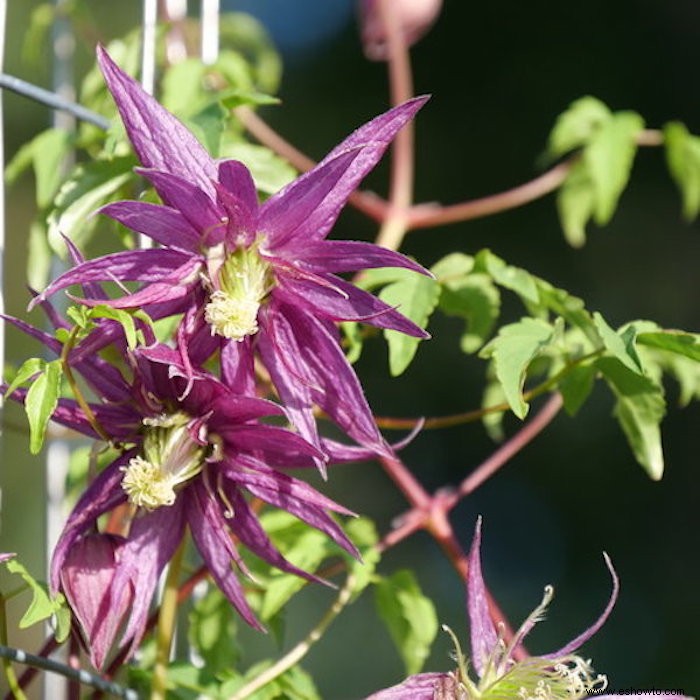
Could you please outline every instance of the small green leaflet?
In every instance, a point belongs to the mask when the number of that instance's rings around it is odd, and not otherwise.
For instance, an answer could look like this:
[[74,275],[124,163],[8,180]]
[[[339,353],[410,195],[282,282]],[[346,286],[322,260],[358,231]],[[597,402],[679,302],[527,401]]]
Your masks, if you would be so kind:
[[573,247],[582,247],[585,243],[586,237],[585,228],[592,215],[594,207],[594,192],[584,162],[578,161],[572,167],[565,181],[557,193],[557,209],[566,240]]
[[386,625],[390,635],[399,652],[408,675],[416,674],[421,670],[430,652],[430,649],[438,631],[438,620],[433,603],[422,592],[413,572],[406,570],[399,570],[389,577],[381,579],[375,587],[375,602],[379,615]]
[[616,398],[614,413],[637,460],[655,481],[662,478],[664,467],[664,460],[661,441],[660,424],[665,414],[665,403],[662,387],[648,377],[636,373],[628,368],[619,360],[613,357],[604,357],[596,360],[596,367],[600,370]]
[[[274,679],[252,694],[245,696],[250,700],[322,700],[312,678],[301,666],[296,665]],[[224,681],[220,687],[217,695],[211,696],[212,700],[229,700],[245,685],[256,678],[272,665],[272,661],[267,660],[258,663],[248,669],[244,676],[234,676]]]
[[28,358],[17,371],[12,381],[6,390],[5,395],[10,396],[19,387],[37,374],[43,371],[47,362],[40,358]]
[[475,271],[486,271],[498,285],[515,293],[525,301],[535,304],[540,303],[540,293],[538,287],[538,280],[524,269],[510,265],[487,249],[483,249],[475,256]]
[[545,321],[526,317],[519,322],[503,326],[496,337],[481,350],[480,357],[493,357],[496,375],[503,388],[507,400],[515,415],[522,419],[527,415],[529,406],[523,399],[522,393],[528,367],[532,361],[548,347],[555,336],[555,327]]
[[[429,318],[437,304],[441,289],[435,279],[415,272],[403,269],[396,269],[396,280],[382,289],[379,295],[380,299],[391,306],[395,307],[404,315],[423,329],[427,327]],[[395,377],[403,373],[413,359],[417,350],[420,339],[392,330],[385,330],[384,334],[389,347],[389,365],[391,375]]]
[[610,118],[611,114],[607,106],[599,100],[591,96],[584,96],[571,104],[568,109],[558,117],[549,137],[548,148],[549,157],[557,158],[569,152],[586,144],[601,125]]
[[626,326],[622,332],[617,332],[612,329],[598,312],[594,312],[593,316],[594,322],[606,349],[626,367],[635,373],[642,374],[643,370],[641,362],[635,346],[636,330],[633,325]]
[[56,640],[60,643],[66,639],[70,630],[70,613],[63,595],[59,593],[55,597],[51,597],[48,592],[47,584],[35,580],[22,564],[15,560],[10,560],[5,563],[9,572],[20,576],[27,585],[32,594],[32,599],[28,608],[19,622],[20,629],[25,629],[54,615],[55,615],[56,631],[55,629]]
[[48,422],[57,405],[62,372],[60,359],[45,363],[42,371],[32,384],[27,392],[25,400],[25,410],[28,418],[30,430],[30,450],[31,454],[37,454],[41,451]]
[[700,211],[700,137],[691,135],[683,124],[679,122],[670,122],[664,126],[663,131],[667,165],[671,175],[681,192],[683,204],[683,216],[689,221],[694,220]]
[[679,331],[669,330],[671,331],[645,332],[640,332],[636,337],[637,343],[643,345],[685,356],[694,361],[700,362],[700,334],[696,334]]
[[592,390],[595,380],[597,372],[596,367],[590,364],[580,364],[567,371],[558,383],[558,388],[562,396],[566,412],[571,416],[575,415],[589,396]]

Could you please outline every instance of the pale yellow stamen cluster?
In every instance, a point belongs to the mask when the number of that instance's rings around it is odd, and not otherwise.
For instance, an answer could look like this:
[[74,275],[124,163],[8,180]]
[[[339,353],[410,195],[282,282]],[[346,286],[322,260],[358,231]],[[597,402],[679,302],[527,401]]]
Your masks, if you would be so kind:
[[173,413],[142,420],[145,425],[142,454],[131,459],[127,465],[121,468],[124,475],[122,479],[122,487],[133,505],[150,510],[163,506],[172,506],[176,499],[176,488],[198,474],[204,466],[207,448],[192,439],[188,429],[189,417],[181,413]]
[[239,249],[228,255],[218,271],[216,283],[213,283],[214,289],[205,308],[205,320],[210,325],[212,333],[239,342],[258,331],[257,314],[272,285],[271,267],[259,255],[257,245],[246,249]]

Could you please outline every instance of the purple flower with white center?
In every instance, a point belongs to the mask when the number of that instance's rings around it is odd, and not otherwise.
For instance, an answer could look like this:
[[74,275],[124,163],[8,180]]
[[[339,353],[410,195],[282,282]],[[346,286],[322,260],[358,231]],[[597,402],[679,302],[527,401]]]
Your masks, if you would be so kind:
[[[181,350],[196,366],[220,349],[222,379],[227,383],[247,379],[249,392],[254,389],[253,361],[257,353],[300,435],[322,448],[312,408],[319,406],[352,440],[375,453],[388,454],[389,448],[377,428],[358,379],[341,350],[336,321],[360,321],[425,339],[427,334],[393,308],[336,275],[372,267],[402,267],[429,275],[423,268],[402,255],[365,242],[325,240],[352,191],[379,160],[395,135],[414,115],[428,98],[417,98],[386,112],[355,131],[315,167],[260,205],[251,175],[242,162],[213,160],[185,126],[147,94],[99,48],[97,56],[136,153],[145,168],[139,171],[152,182],[164,205],[129,200],[108,205],[101,212],[159,243],[162,248],[121,252],[80,264],[51,283],[40,299],[72,285],[103,281],[142,282],[137,292],[104,302],[121,309],[147,305],[160,316],[185,312],[177,339]],[[332,458],[345,456],[342,447],[328,443]]]
[[[594,624],[559,650],[551,653],[517,660],[514,653],[537,622],[541,620],[553,596],[553,588],[547,585],[542,601],[521,625],[510,642],[506,643],[503,637],[503,627],[495,625],[489,612],[486,589],[482,575],[480,554],[481,524],[480,518],[477,524],[470,554],[467,584],[467,608],[470,621],[471,657],[467,663],[454,636],[458,669],[449,673],[422,673],[410,677],[400,684],[373,694],[366,700],[580,700],[591,697],[607,700],[619,698],[632,698],[642,700],[646,695],[601,694],[607,686],[607,677],[594,674],[589,661],[576,654],[577,650],[602,627],[614,607],[619,591],[618,578],[607,555],[604,559],[612,577],[613,589],[610,599],[603,612]],[[694,700],[689,697],[671,693],[658,695],[669,700]],[[470,664],[478,678],[474,679],[467,672]]]
[[[107,437],[120,453],[90,484],[73,509],[60,536],[51,563],[51,587],[63,590],[78,618],[95,667],[101,667],[124,621],[123,643],[133,652],[142,638],[158,578],[188,529],[213,579],[247,623],[261,630],[232,566],[249,573],[232,538],[275,567],[313,581],[320,579],[289,563],[273,545],[246,499],[247,494],[284,510],[328,535],[341,547],[355,556],[359,553],[329,513],[352,514],[283,470],[288,467],[312,467],[319,451],[294,432],[259,422],[262,418],[284,414],[279,404],[244,395],[202,370],[188,374],[177,350],[155,343],[129,352],[122,348],[123,370],[109,364],[97,354],[85,356],[74,366],[98,399],[89,404],[89,415],[75,400],[60,398],[52,420],[94,438]],[[127,502],[133,514],[126,537],[98,532],[98,518]],[[52,336],[15,319],[7,319],[60,354],[63,345]],[[23,401],[27,391],[18,389],[11,397]],[[98,331],[107,330],[115,321],[105,321]]]

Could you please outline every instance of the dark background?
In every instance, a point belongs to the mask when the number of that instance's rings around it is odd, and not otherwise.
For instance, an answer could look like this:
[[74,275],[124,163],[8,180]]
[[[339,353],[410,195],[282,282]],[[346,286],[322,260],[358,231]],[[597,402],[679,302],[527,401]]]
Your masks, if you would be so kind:
[[[603,607],[611,587],[600,552],[608,551],[622,580],[621,598],[607,626],[584,650],[614,688],[679,688],[697,695],[700,684],[698,657],[698,460],[693,436],[700,426],[698,405],[678,410],[676,386],[668,386],[669,410],[663,428],[667,467],[663,481],[654,484],[636,464],[611,414],[612,404],[605,390],[597,391],[575,420],[561,414],[550,429],[454,512],[453,523],[464,547],[468,548],[477,514],[484,515],[485,576],[511,620],[517,623],[539,602],[544,584],[553,583],[558,591],[548,619],[534,631],[528,646],[533,653],[555,650],[591,622]],[[498,192],[532,179],[555,117],[575,99],[590,93],[615,109],[635,109],[654,129],[675,118],[699,134],[700,6],[693,0],[590,0],[586,4],[507,0],[490,3],[447,1],[436,27],[413,50],[416,92],[433,94],[417,119],[417,201],[454,202]],[[679,197],[667,173],[661,149],[643,149],[637,158],[629,187],[611,224],[601,231],[591,225],[587,246],[575,251],[563,241],[552,196],[522,208],[485,219],[410,234],[403,249],[428,266],[454,249],[472,254],[483,247],[581,297],[614,324],[649,317],[664,326],[700,331],[698,226],[681,221]],[[285,59],[281,107],[266,108],[264,115],[291,143],[318,158],[354,128],[387,107],[386,67],[363,59],[350,2],[248,1],[268,21]],[[430,328],[434,338],[420,349],[416,361],[401,379],[388,379],[385,347],[371,343],[357,367],[374,410],[383,415],[439,415],[479,406],[484,363],[458,353],[460,321],[437,318]],[[401,679],[401,665],[366,596],[334,624],[324,641],[304,661],[327,699],[356,698]],[[43,532],[41,462],[30,462],[25,454],[26,438],[8,431],[5,444],[3,549],[18,549],[28,565],[41,568]],[[421,434],[402,455],[429,489],[457,483],[495,449],[479,425]],[[385,556],[381,571],[416,565],[421,586],[436,601],[439,617],[468,645],[462,584],[433,542],[421,534]],[[406,505],[376,465],[338,467],[323,490],[348,506],[375,518],[384,531]],[[6,271],[9,312],[23,313],[24,241],[33,206],[30,178],[10,193]],[[47,110],[10,94],[6,98],[5,144],[9,154],[48,122]],[[299,639],[328,607],[332,593],[308,589],[290,612],[287,646]],[[11,3],[6,70],[45,85],[48,73],[26,73],[17,46],[32,2]],[[119,3],[120,9],[92,6],[107,39],[140,21],[140,2]],[[336,235],[371,240],[376,228],[357,212],[344,213]],[[427,669],[449,670],[449,640],[441,634]],[[383,163],[365,184],[385,194],[387,169]],[[9,341],[10,360],[20,362],[26,352],[14,334]],[[508,416],[505,427],[511,435],[519,424]],[[518,306],[506,306],[507,314],[517,319]],[[9,419],[22,420],[8,408]]]

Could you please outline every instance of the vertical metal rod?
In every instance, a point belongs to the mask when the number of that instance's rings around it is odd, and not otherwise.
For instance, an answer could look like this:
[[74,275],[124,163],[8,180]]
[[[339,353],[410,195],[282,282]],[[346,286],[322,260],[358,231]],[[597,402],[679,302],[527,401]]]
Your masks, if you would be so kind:
[[183,25],[184,21],[187,16],[187,0],[165,0],[164,5],[164,19],[170,23],[171,27],[166,37],[166,59],[168,64],[172,65],[184,60],[187,56],[187,49],[184,36]]
[[158,5],[157,0],[143,0],[142,37],[141,78],[141,84],[144,90],[150,94],[154,94],[155,80],[156,48],[156,34]]
[[201,58],[204,64],[212,64],[217,60],[219,52],[219,24],[220,0],[202,0],[201,9]]

